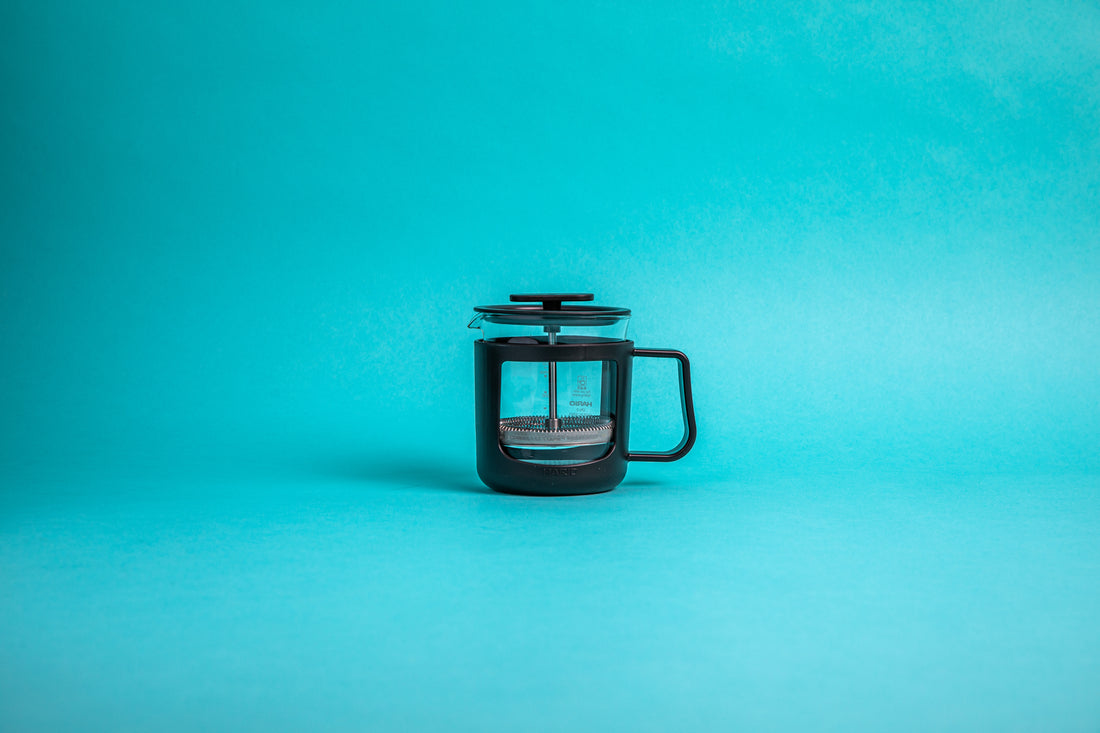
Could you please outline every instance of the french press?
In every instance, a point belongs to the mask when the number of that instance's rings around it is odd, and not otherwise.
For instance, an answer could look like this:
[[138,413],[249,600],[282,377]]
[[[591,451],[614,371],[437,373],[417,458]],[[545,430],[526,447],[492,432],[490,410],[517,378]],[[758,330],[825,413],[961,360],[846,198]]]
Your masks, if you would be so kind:
[[[687,454],[697,438],[687,357],[677,350],[637,349],[626,337],[630,309],[567,303],[593,301],[592,293],[510,295],[511,305],[477,306],[468,327],[482,330],[482,338],[475,342],[476,449],[478,475],[489,488],[506,493],[554,496],[598,493],[612,490],[625,476],[628,461],[675,461]],[[677,360],[684,430],[680,443],[671,450],[657,453],[628,450],[632,361],[636,357],[670,358]]]

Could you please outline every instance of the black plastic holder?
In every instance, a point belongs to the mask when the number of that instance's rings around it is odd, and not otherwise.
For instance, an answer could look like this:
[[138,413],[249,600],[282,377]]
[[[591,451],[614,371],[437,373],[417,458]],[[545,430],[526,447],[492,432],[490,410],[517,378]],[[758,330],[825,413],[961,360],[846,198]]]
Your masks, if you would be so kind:
[[[675,461],[687,454],[697,437],[690,381],[690,363],[683,353],[673,350],[635,349],[633,341],[592,339],[579,343],[511,343],[481,340],[475,341],[475,380],[477,468],[480,479],[490,488],[503,493],[544,496],[563,496],[609,492],[624,479],[629,461]],[[506,455],[500,443],[499,432],[502,364],[507,361],[542,362],[604,361],[601,413],[614,419],[613,439],[609,451],[602,458],[572,465],[545,465],[517,460]],[[678,446],[666,452],[629,452],[630,403],[632,363],[634,357],[672,358],[678,361],[684,435]]]

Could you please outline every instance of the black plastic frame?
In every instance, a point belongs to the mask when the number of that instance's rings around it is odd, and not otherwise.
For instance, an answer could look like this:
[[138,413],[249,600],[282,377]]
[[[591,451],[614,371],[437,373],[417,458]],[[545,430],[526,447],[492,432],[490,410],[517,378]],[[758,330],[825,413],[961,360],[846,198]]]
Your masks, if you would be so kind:
[[[695,442],[696,432],[688,359],[682,352],[667,350],[635,349],[632,340],[608,341],[592,338],[578,343],[538,344],[475,340],[475,389],[477,470],[482,481],[492,489],[505,493],[551,496],[599,493],[611,490],[625,478],[628,461],[673,461],[685,456]],[[614,439],[610,451],[599,459],[574,465],[552,466],[529,463],[505,455],[499,441],[501,366],[506,361],[537,362],[602,361],[610,364],[604,371],[603,400],[610,400],[607,413],[615,419]],[[633,356],[678,359],[685,433],[678,447],[666,452],[629,452],[630,400]]]

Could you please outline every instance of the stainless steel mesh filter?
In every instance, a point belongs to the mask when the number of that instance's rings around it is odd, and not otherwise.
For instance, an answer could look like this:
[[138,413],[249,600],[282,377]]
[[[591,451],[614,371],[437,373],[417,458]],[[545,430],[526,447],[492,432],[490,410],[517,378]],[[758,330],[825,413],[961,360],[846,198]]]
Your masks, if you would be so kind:
[[556,430],[548,428],[548,419],[544,416],[519,416],[500,420],[500,440],[503,445],[511,447],[545,447],[561,448],[575,446],[603,445],[611,441],[614,429],[614,421],[610,418],[602,416],[567,416],[556,419],[559,426]]
[[555,466],[573,465],[602,458],[611,448],[615,421],[605,416],[569,416],[551,419],[544,416],[520,416],[501,419],[499,433],[502,450],[510,457],[530,463]]

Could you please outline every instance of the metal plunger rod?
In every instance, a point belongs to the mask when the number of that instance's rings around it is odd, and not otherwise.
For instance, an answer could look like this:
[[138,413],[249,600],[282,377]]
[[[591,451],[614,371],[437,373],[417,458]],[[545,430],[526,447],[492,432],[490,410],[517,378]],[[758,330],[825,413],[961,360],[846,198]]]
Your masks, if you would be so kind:
[[[548,393],[549,401],[549,417],[546,422],[546,428],[549,430],[560,430],[561,423],[557,415],[557,385],[556,362],[551,360],[548,364],[549,389]],[[551,331],[551,327],[547,327],[550,346],[556,344],[557,340],[557,330]]]

